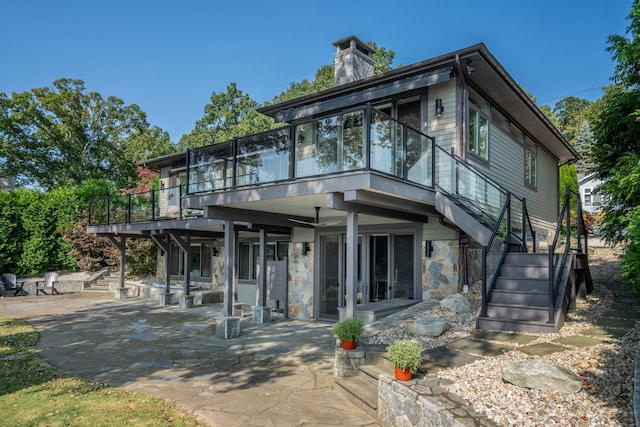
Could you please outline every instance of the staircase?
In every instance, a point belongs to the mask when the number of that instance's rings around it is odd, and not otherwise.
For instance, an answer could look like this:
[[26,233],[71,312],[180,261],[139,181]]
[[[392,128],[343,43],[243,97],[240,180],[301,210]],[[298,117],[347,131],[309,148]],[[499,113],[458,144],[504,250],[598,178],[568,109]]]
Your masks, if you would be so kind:
[[94,293],[111,293],[110,288],[110,283],[117,283],[119,280],[118,271],[112,273],[110,268],[106,268],[103,274],[98,275],[95,280],[84,284],[83,292]]
[[557,332],[564,322],[564,317],[567,307],[565,303],[566,297],[566,281],[563,274],[563,284],[554,303],[554,323],[549,323],[549,253],[508,253],[496,281],[495,286],[488,299],[488,306],[487,317],[479,316],[477,320],[477,328],[484,330],[493,330],[527,332]]
[[338,390],[342,391],[350,400],[353,403],[372,417],[376,418],[378,409],[378,378],[383,373],[393,377],[395,372],[393,366],[383,355],[383,348],[378,351],[367,350],[366,354],[365,364],[358,367],[358,375],[347,377],[337,377],[335,380]]

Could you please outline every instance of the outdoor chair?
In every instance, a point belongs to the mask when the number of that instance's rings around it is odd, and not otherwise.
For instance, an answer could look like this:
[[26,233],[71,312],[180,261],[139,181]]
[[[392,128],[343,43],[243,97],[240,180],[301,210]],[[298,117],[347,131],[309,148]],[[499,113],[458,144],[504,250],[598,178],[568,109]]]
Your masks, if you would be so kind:
[[43,281],[36,282],[36,296],[38,296],[40,291],[41,292],[46,295],[48,295],[47,292],[48,291],[52,294],[59,294],[59,293],[55,286],[58,279],[58,273],[52,272],[46,273]]
[[3,290],[3,296],[10,292],[13,292],[13,296],[21,295],[25,295],[26,291],[23,289],[24,281],[17,281],[15,274],[9,273],[5,273],[0,276],[0,282],[2,286]]

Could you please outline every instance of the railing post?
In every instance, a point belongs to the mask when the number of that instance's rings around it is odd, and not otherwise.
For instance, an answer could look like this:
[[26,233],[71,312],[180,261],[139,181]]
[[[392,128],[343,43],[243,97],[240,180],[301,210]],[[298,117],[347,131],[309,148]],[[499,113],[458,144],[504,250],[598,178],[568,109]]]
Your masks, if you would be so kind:
[[93,200],[90,200],[89,203],[88,219],[88,223],[91,227],[92,223],[92,206]]
[[131,194],[130,192],[127,196],[127,223],[131,223]]
[[553,324],[555,320],[554,319],[554,270],[555,272],[554,263],[554,251],[550,249],[549,254],[549,283],[548,312],[549,310],[548,317],[548,323]]
[[191,153],[191,149],[187,149],[186,156],[186,178],[185,176],[186,193],[189,194],[190,192],[190,179]]
[[363,123],[364,130],[363,135],[363,158],[365,163],[364,166],[365,170],[370,170],[370,163],[371,131],[371,127],[373,124],[373,112],[371,104],[367,102],[366,106]]
[[407,142],[408,134],[407,125],[405,121],[402,125],[402,168],[401,175],[404,180],[406,180],[408,175],[407,160],[407,151],[408,147]]
[[296,174],[295,168],[296,150],[296,145],[297,141],[296,140],[297,136],[295,130],[295,126],[296,128],[295,122],[292,122],[289,127],[290,148],[289,171],[289,179],[292,180],[295,178]]
[[156,212],[155,208],[156,206],[156,202],[155,197],[156,199],[156,193],[158,190],[151,189],[151,219],[154,220],[155,220],[156,216]]
[[527,231],[526,210],[526,198],[522,197],[522,206],[521,210],[522,220],[522,246],[523,252],[527,253],[528,252],[527,241]]
[[105,225],[109,225],[111,224],[110,219],[111,201],[111,199],[109,196],[107,199],[107,224]]
[[581,201],[579,197],[576,197],[577,201],[577,234],[578,252],[582,254],[582,220]]
[[432,137],[431,140],[431,187],[435,189],[438,183],[436,181],[436,149],[435,138]]
[[507,221],[506,228],[505,233],[506,231],[506,236],[505,242],[507,246],[508,249],[510,249],[511,243],[511,229],[512,231],[511,224],[511,193],[507,191],[507,198],[506,202],[507,206]]
[[488,304],[486,292],[487,292],[487,259],[488,251],[486,246],[483,246],[482,253],[482,271],[481,294],[481,316],[486,317],[488,313]]
[[[237,146],[238,138],[233,138],[232,143],[232,154],[231,152],[232,158],[232,188],[235,188],[237,184]],[[225,163],[225,169],[226,167],[226,161]]]

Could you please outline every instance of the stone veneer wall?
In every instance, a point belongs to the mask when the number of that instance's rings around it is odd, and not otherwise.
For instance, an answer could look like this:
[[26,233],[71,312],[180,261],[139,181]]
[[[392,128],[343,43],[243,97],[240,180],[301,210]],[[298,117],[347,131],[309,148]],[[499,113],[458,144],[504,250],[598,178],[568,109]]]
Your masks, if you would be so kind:
[[302,251],[303,243],[289,243],[288,271],[288,307],[289,317],[295,319],[308,321],[313,320],[313,296],[314,292],[313,285],[314,270],[313,243],[308,243],[309,250],[303,256]]
[[423,294],[422,299],[427,300],[432,296],[444,296],[458,293],[461,278],[460,275],[460,270],[462,263],[462,252],[457,240],[443,240],[439,241],[432,241],[432,252],[431,257],[426,257],[424,245],[422,245],[422,288]]

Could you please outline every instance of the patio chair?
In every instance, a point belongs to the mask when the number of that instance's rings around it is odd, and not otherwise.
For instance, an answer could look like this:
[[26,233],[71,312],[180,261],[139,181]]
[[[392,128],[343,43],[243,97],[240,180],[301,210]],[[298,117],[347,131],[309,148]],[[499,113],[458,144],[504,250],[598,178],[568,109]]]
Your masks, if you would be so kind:
[[25,295],[26,291],[23,289],[24,281],[17,281],[15,274],[9,273],[5,273],[0,276],[0,282],[3,288],[3,296],[10,292],[13,292],[13,296],[21,295]]
[[47,292],[48,291],[52,294],[60,294],[58,290],[56,289],[55,285],[58,279],[58,273],[52,272],[46,273],[43,281],[36,282],[36,296],[38,296],[40,291],[41,292],[46,295],[48,295]]

